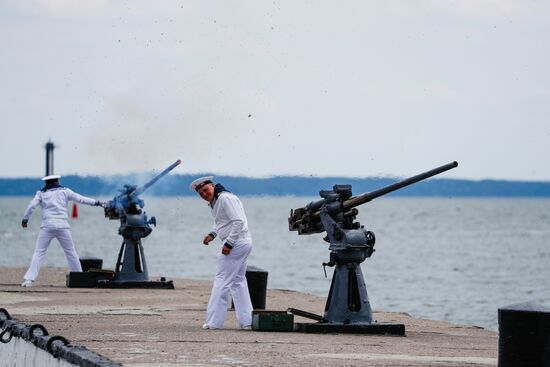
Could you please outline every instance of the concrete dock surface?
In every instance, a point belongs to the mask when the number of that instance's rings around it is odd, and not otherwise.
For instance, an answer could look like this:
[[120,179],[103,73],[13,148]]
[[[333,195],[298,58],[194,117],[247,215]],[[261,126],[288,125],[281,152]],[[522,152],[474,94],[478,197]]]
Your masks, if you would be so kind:
[[[0,306],[8,310],[13,318],[29,325],[39,323],[46,327],[50,335],[62,335],[74,345],[81,345],[96,353],[129,367],[224,366],[497,366],[498,334],[475,326],[457,325],[442,321],[423,320],[398,312],[373,312],[377,322],[394,322],[406,324],[406,337],[350,334],[307,334],[295,332],[259,332],[239,329],[233,311],[229,311],[224,330],[201,330],[212,281],[173,279],[176,290],[69,288],[65,286],[66,268],[43,268],[39,279],[33,287],[24,288],[19,285],[26,268],[0,268]],[[267,310],[284,310],[291,307],[319,314],[323,313],[325,298],[289,290],[267,289]],[[294,322],[314,322],[296,316]]]

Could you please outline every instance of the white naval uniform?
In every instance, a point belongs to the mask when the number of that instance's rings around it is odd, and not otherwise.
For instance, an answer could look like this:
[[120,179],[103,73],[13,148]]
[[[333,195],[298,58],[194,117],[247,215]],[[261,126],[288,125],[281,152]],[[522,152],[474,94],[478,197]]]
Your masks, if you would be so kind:
[[228,255],[219,254],[213,286],[206,313],[206,324],[213,328],[222,328],[226,317],[229,292],[231,294],[235,308],[237,319],[241,327],[251,326],[252,321],[252,307],[246,279],[246,261],[252,249],[252,240],[248,228],[248,224],[241,201],[232,193],[223,190],[211,205],[212,214],[215,222],[213,233],[220,238],[223,244],[227,243],[234,247]]
[[31,263],[29,268],[24,276],[24,279],[33,281],[37,278],[41,264],[52,239],[57,238],[66,256],[69,266],[70,272],[81,272],[82,270],[80,262],[74,246],[68,221],[67,205],[69,201],[74,201],[82,204],[93,205],[97,205],[97,200],[82,196],[67,188],[61,187],[57,187],[42,191],[38,191],[27,207],[23,215],[23,220],[27,221],[37,206],[40,204],[42,213],[42,220],[39,233]]

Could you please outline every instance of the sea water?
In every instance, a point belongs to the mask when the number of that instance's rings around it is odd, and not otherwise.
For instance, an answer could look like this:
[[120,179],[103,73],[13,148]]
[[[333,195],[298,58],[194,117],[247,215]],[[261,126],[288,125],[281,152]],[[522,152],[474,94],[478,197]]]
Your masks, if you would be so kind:
[[[361,265],[365,278],[372,309],[408,313],[414,316],[497,329],[497,309],[506,305],[530,301],[550,306],[550,199],[424,198],[391,198],[384,197],[360,206],[357,221],[376,234],[375,253]],[[242,197],[254,243],[249,263],[268,272],[268,288],[288,289],[324,296],[328,294],[333,268],[327,267],[326,279],[321,264],[329,260],[328,244],[323,241],[324,234],[302,235],[289,231],[287,219],[291,208],[297,208],[319,198],[315,197]],[[148,217],[155,216],[159,225],[142,242],[151,279],[161,276],[172,278],[212,279],[220,244],[218,240],[205,247],[202,243],[203,236],[211,230],[213,221],[206,203],[197,197],[176,197],[164,198],[143,196]],[[40,208],[32,216],[27,229],[20,228],[21,216],[31,198],[19,197],[0,197],[0,266],[29,266],[40,224]],[[80,257],[103,258],[103,268],[114,268],[122,240],[118,233],[119,221],[106,219],[101,208],[78,205],[78,219],[70,219],[73,237]],[[54,239],[42,266],[66,266],[66,261],[58,244]],[[0,283],[6,284],[0,269]],[[320,313],[323,309],[307,311]]]

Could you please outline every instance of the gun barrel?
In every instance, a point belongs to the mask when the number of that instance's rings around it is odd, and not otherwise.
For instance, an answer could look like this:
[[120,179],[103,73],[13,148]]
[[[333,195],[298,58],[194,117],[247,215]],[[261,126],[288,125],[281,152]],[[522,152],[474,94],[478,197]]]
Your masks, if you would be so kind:
[[134,192],[131,193],[131,196],[136,196],[142,193],[155,183],[161,178],[166,175],[177,166],[181,164],[181,160],[178,160],[172,164],[156,176],[141,187],[137,188]]
[[342,203],[345,210],[358,206],[379,197],[402,188],[423,180],[452,169],[458,166],[458,162],[455,161],[436,168],[400,181],[377,190],[352,197]]
[[[352,197],[342,203],[344,212],[346,212],[350,209],[370,201],[376,198],[423,180],[457,167],[458,163],[455,161],[420,174],[411,177],[387,186],[369,193],[365,193],[357,196]],[[324,204],[324,199],[310,204],[310,209],[316,210],[309,218],[314,221],[319,220],[320,216],[320,212],[316,209]],[[305,218],[295,220],[291,217],[288,222],[292,221],[292,227],[298,228],[296,227],[304,222]]]

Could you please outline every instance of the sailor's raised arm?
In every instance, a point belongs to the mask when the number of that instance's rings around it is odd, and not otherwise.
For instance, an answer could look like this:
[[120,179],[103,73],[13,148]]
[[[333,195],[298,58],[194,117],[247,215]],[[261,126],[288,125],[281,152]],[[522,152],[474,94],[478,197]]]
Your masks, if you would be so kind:
[[90,198],[79,194],[67,188],[66,187],[67,194],[67,198],[69,201],[73,201],[82,204],[94,206],[104,206],[103,203],[96,199]]

